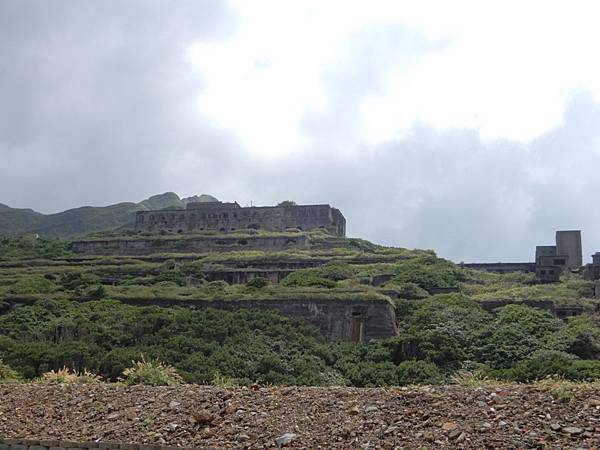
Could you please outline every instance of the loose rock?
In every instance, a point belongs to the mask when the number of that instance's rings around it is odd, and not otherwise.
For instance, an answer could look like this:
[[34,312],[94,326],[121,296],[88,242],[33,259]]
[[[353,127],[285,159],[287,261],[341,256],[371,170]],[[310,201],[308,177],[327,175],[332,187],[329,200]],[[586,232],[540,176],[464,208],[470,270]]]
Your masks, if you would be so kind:
[[287,445],[293,441],[297,438],[297,434],[293,433],[286,433],[281,436],[275,439],[276,445],[280,448]]

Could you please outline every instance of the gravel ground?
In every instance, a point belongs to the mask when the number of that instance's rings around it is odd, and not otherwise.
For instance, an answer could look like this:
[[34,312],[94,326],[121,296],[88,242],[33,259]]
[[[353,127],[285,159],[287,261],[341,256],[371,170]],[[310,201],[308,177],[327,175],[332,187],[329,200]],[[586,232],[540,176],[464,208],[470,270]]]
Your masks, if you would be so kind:
[[576,449],[600,448],[600,389],[579,389],[573,395],[560,395],[538,385],[508,385],[477,387],[455,386],[375,389],[291,387],[261,388],[225,388],[191,385],[175,387],[129,387],[111,384],[85,385],[54,385],[18,384],[0,386],[0,437],[76,441],[113,441],[216,448],[220,449],[277,447],[276,439],[289,433],[280,443],[286,447],[316,449],[320,448],[361,449],[371,448],[404,449],[460,448],[473,449],[554,448]]

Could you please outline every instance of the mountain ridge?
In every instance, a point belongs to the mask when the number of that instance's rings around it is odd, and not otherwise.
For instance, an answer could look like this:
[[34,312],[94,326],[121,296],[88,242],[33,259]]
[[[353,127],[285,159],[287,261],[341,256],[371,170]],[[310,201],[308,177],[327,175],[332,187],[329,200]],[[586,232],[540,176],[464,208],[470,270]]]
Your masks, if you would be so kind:
[[215,197],[205,194],[184,198],[180,198],[175,192],[166,192],[162,194],[154,195],[137,203],[133,202],[122,202],[102,207],[92,206],[82,206],[51,214],[43,214],[30,209],[13,208],[0,202],[0,235],[38,234],[44,236],[65,238],[88,234],[93,232],[108,231],[120,228],[133,227],[136,211],[171,208],[184,208],[189,202],[205,202],[218,201]]

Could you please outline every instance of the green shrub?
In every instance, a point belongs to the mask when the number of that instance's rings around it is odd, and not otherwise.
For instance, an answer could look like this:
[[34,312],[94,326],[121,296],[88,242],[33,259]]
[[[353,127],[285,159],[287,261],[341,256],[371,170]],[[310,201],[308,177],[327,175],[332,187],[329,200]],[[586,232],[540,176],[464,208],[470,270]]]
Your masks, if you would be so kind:
[[285,286],[292,287],[311,287],[336,288],[336,282],[326,278],[317,275],[313,273],[300,271],[295,271],[297,272],[293,272],[284,278],[281,284]]
[[5,382],[13,382],[19,380],[20,378],[19,374],[9,366],[7,364],[3,363],[2,359],[0,359],[0,383]]
[[356,268],[346,263],[327,263],[315,269],[306,269],[309,273],[313,273],[318,276],[324,278],[334,281],[339,281],[352,278],[357,272]]
[[286,277],[281,283],[285,286],[316,287],[332,288],[336,287],[336,282],[354,277],[357,273],[356,269],[348,264],[344,263],[327,263],[317,268],[301,269],[293,272]]
[[178,269],[168,269],[170,270],[165,270],[155,277],[154,278],[154,283],[167,282],[171,282],[176,284],[180,286],[185,286],[185,281],[183,273]]
[[98,286],[92,286],[86,290],[85,295],[88,298],[96,300],[104,298],[107,295],[105,287],[101,285],[96,285]]
[[222,280],[216,280],[218,281],[213,281],[209,282],[206,286],[209,292],[214,293],[219,293],[223,292],[229,287],[228,283]]
[[66,290],[83,292],[82,291],[94,285],[98,284],[99,280],[98,276],[95,275],[88,272],[68,272],[61,275],[59,282],[59,284]]
[[509,368],[513,365],[530,357],[535,351],[548,348],[549,343],[555,340],[556,333],[559,333],[564,324],[561,320],[552,316],[549,312],[522,305],[513,304],[502,308],[493,321],[481,330],[481,340],[478,354],[480,361],[495,369]]
[[341,372],[349,381],[353,386],[364,387],[373,387],[397,385],[397,368],[392,362],[382,362],[362,361],[358,360],[351,363],[347,363],[341,367]]
[[40,276],[31,276],[29,277],[22,278],[8,288],[8,293],[17,295],[38,294],[48,294],[56,291],[58,288],[52,281]]
[[521,382],[533,381],[555,376],[570,380],[595,380],[600,379],[600,361],[596,360],[580,360],[568,353],[555,351],[539,351],[527,359],[508,368],[489,372],[492,376]]
[[434,288],[444,288],[457,286],[459,281],[464,280],[464,275],[462,271],[451,262],[431,256],[422,257],[410,259],[398,263],[396,267],[397,275],[391,279],[391,283],[398,284],[409,283],[413,283],[426,290]]
[[436,365],[431,362],[411,360],[409,361],[404,361],[398,365],[397,370],[398,384],[402,385],[419,384],[438,384],[442,383],[444,379]]
[[386,284],[386,287],[397,289],[399,294],[400,298],[412,300],[425,298],[429,296],[429,293],[418,285],[411,282],[403,283],[398,285],[390,284]]
[[583,359],[595,359],[600,353],[600,330],[593,317],[585,315],[568,318],[567,326],[563,326],[558,332],[553,334],[549,339],[547,344],[548,348],[563,351],[577,356]]
[[67,257],[73,255],[69,248],[69,242],[64,240],[39,237],[35,235],[25,235],[23,236],[11,237],[5,236],[0,238],[0,260],[24,259],[43,258],[54,258]]
[[246,287],[256,288],[258,289],[266,287],[269,283],[268,279],[264,277],[254,277],[246,283]]

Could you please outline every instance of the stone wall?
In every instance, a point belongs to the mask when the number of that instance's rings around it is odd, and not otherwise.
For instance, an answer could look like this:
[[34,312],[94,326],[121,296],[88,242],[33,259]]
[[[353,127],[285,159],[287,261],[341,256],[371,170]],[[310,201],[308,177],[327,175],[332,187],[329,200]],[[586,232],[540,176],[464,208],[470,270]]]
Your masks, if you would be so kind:
[[0,438],[0,450],[207,450],[207,449],[188,447],[178,447],[149,444],[139,444],[119,442],[77,442],[53,440],[8,439]]
[[460,266],[466,268],[485,271],[499,273],[522,272],[530,273],[534,273],[536,268],[535,263],[531,262],[519,262],[515,263],[461,263]]
[[520,301],[508,300],[487,300],[479,302],[480,307],[489,312],[493,312],[499,308],[501,308],[510,304],[519,304],[548,311],[557,317],[562,319],[583,314],[584,310],[583,306],[579,305],[566,305],[556,304],[550,300],[524,300]]
[[149,238],[145,239],[91,240],[73,241],[70,248],[77,253],[107,255],[142,255],[156,253],[203,253],[248,250],[274,251],[295,248],[308,248],[309,240],[306,235],[289,233],[289,235],[273,236],[249,236],[245,237],[223,236],[199,236],[184,238]]
[[339,210],[328,205],[303,205],[241,208],[237,203],[228,203],[212,202],[210,203],[189,203],[186,210],[171,210],[141,211],[136,213],[135,231],[156,232],[162,231],[177,232],[183,232],[204,231],[208,230],[226,232],[250,229],[260,229],[272,231],[283,231],[290,228],[305,230],[322,229],[335,236],[345,236],[346,222],[344,217]]

